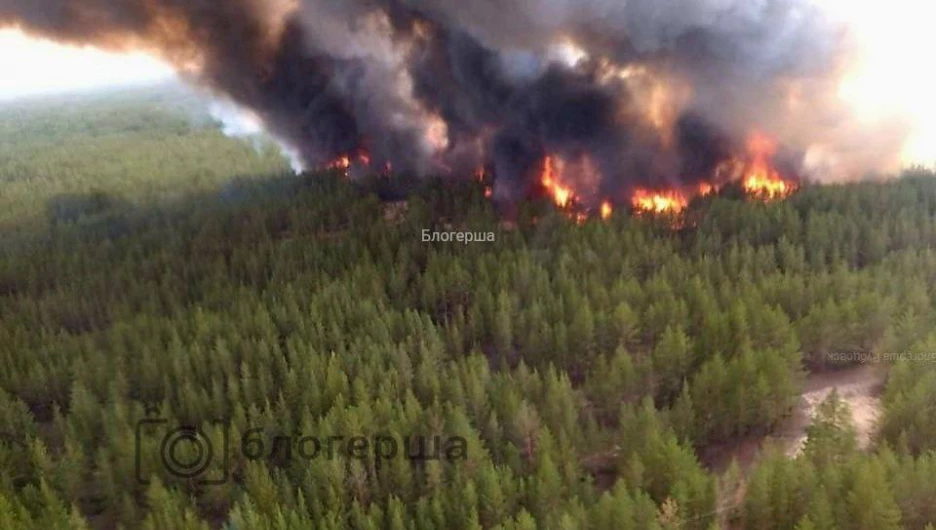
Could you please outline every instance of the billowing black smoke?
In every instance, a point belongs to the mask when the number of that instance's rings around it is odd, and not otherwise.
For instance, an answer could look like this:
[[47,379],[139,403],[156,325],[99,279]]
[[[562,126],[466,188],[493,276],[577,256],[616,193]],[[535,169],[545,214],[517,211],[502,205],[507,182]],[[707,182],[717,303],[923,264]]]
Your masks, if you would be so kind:
[[[391,165],[395,171],[419,174],[473,175],[479,167],[492,168],[497,179],[495,197],[512,200],[530,193],[548,155],[568,162],[567,180],[583,183],[583,201],[622,200],[632,187],[670,187],[715,180],[721,163],[743,151],[746,136],[758,130],[786,145],[798,173],[809,149],[821,144],[824,153],[835,153],[841,110],[832,102],[840,50],[836,31],[802,0],[411,0],[0,0],[0,26],[15,26],[38,36],[114,49],[145,49],[166,58],[197,82],[249,110],[310,169],[347,155],[376,171]],[[876,143],[882,157],[894,150],[893,143]]]

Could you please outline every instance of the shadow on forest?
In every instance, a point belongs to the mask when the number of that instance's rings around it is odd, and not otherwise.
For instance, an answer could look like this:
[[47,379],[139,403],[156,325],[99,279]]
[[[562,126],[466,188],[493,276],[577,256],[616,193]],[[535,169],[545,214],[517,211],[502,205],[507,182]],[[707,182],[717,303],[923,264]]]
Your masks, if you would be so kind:
[[337,196],[351,194],[360,198],[372,196],[383,202],[398,201],[432,188],[445,185],[436,179],[419,179],[396,175],[391,178],[378,176],[354,181],[350,186],[345,176],[335,170],[301,174],[283,173],[264,175],[239,175],[214,190],[188,194],[174,199],[157,198],[141,203],[104,190],[93,190],[88,192],[59,194],[47,200],[44,213],[34,220],[24,220],[0,238],[0,251],[15,252],[36,244],[79,244],[98,243],[108,240],[114,241],[137,234],[151,227],[170,225],[196,217],[208,221],[211,216],[222,218],[245,209],[282,206],[292,203],[298,195],[311,193],[326,200],[332,200]]
[[[40,239],[65,237],[83,243],[89,243],[120,239],[156,223],[169,223],[187,218],[194,214],[204,215],[230,213],[245,207],[259,207],[289,200],[306,191],[318,191],[325,195],[346,184],[340,176],[330,172],[299,174],[273,174],[265,176],[237,176],[216,190],[190,194],[178,199],[156,200],[140,205],[108,192],[99,190],[83,193],[60,194],[47,201],[46,210],[47,230],[35,230],[30,233]],[[358,186],[362,194],[375,191],[372,186]]]

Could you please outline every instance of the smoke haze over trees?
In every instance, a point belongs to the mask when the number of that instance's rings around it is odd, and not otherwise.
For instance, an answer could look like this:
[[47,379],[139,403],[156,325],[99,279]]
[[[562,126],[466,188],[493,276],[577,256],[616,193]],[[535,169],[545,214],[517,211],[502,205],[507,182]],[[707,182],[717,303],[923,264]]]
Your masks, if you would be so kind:
[[792,177],[845,179],[892,168],[905,135],[901,128],[863,132],[837,97],[842,70],[851,51],[842,31],[807,0],[631,2],[554,0],[462,1],[446,0],[275,0],[132,0],[1,0],[0,24],[55,40],[121,50],[142,49],[163,57],[194,81],[231,100],[262,121],[304,168],[320,168],[341,157],[357,158],[356,164],[377,172],[388,166],[405,173],[471,176],[482,166],[496,174],[495,199],[516,200],[530,193],[546,155],[561,156],[570,163],[565,179],[574,183],[584,201],[625,202],[634,187],[671,187],[721,179],[718,170],[725,161],[743,154],[746,139],[756,131],[769,135],[781,146],[776,162]]

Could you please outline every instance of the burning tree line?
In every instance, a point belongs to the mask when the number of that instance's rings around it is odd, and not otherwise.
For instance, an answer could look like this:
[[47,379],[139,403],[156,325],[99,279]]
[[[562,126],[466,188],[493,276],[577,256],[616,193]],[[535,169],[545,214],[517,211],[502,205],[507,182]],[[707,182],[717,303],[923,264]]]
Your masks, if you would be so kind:
[[233,0],[33,1],[0,1],[0,25],[64,42],[119,50],[144,49],[172,63],[184,76],[254,116],[282,145],[297,169],[341,167],[351,175],[380,172],[469,177],[482,171],[493,177],[492,200],[508,204],[545,190],[559,205],[578,204],[585,210],[606,214],[622,204],[654,211],[679,210],[691,199],[735,180],[756,195],[785,196],[801,178],[845,177],[885,167],[899,150],[900,134],[865,142],[837,96],[848,46],[833,23],[805,0],[774,0],[758,3],[700,0],[612,2],[608,0],[517,0],[467,3],[450,0]]
[[[694,185],[673,187],[668,189],[636,188],[632,192],[630,205],[637,213],[680,213],[693,197],[704,196],[717,192],[722,185],[731,182],[739,182],[747,195],[762,200],[784,199],[798,188],[798,180],[782,174],[773,165],[771,161],[774,151],[773,143],[765,137],[755,134],[749,142],[749,149],[745,158],[733,158],[720,165],[712,181],[704,180]],[[544,190],[553,200],[558,207],[565,209],[574,209],[578,199],[574,187],[563,185],[562,180],[562,159],[549,155],[544,161],[540,182]],[[596,210],[602,218],[609,218],[614,210],[614,201],[604,198]]]
[[[749,141],[746,156],[733,158],[720,165],[712,181],[704,180],[692,186],[680,186],[667,189],[633,188],[629,205],[636,213],[662,214],[667,213],[676,214],[686,208],[692,198],[705,196],[718,192],[723,185],[729,183],[739,183],[746,195],[753,198],[767,201],[784,199],[799,188],[799,178],[783,175],[771,162],[775,147],[771,140],[755,133]],[[605,219],[609,218],[615,210],[615,201],[604,197],[595,208],[581,198],[574,182],[566,183],[566,164],[564,159],[557,155],[547,155],[542,161],[534,193],[548,196],[558,208],[569,213],[575,220],[584,221],[591,212]],[[353,171],[371,167],[371,158],[365,150],[354,156],[343,155],[328,163],[324,169],[338,171],[350,179]],[[474,173],[479,182],[488,183],[489,177],[487,170],[483,166]],[[379,174],[389,176],[392,172],[392,164],[388,162]],[[493,197],[493,187],[485,185],[485,198]]]

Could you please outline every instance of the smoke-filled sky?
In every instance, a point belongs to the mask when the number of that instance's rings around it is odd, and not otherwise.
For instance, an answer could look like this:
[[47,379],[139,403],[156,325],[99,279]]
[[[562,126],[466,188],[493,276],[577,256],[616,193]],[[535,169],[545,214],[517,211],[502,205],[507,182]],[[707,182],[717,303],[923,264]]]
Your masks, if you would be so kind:
[[[748,134],[759,129],[789,148],[797,171],[813,171],[819,178],[879,169],[899,158],[904,163],[936,163],[936,77],[922,54],[936,6],[917,0],[864,1],[830,0],[700,0],[611,2],[607,0],[270,0],[181,1],[173,0],[72,0],[0,0],[0,59],[0,98],[146,81],[170,76],[169,64],[220,97],[248,109],[307,166],[366,151],[368,160],[421,174],[489,165],[499,174],[521,182],[546,153],[563,155],[580,180],[597,174],[596,194],[613,195],[615,188],[708,176],[725,158],[733,156]],[[848,54],[842,54],[840,28],[848,27]],[[52,44],[41,36],[70,44]],[[29,38],[14,27],[28,28]]]
[[932,50],[934,46],[933,23],[936,18],[936,2],[921,0],[818,0],[827,4],[830,9],[845,20],[858,37],[860,48],[859,63],[846,78],[842,88],[842,95],[871,120],[887,114],[903,114],[912,122],[913,133],[905,144],[902,158],[905,164],[922,163],[936,166],[936,68],[932,67]]
[[17,30],[0,30],[0,100],[8,100],[20,97],[148,83],[170,78],[175,74],[169,65],[144,53],[121,54],[104,52],[90,47],[83,48],[59,44],[26,36]]

